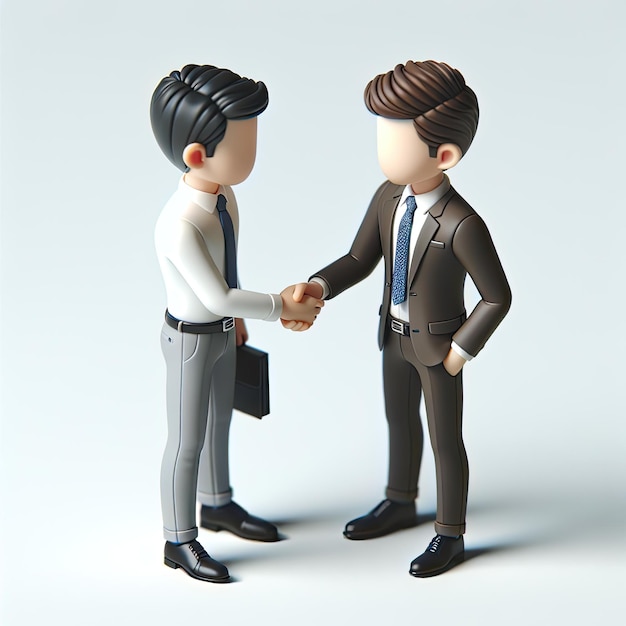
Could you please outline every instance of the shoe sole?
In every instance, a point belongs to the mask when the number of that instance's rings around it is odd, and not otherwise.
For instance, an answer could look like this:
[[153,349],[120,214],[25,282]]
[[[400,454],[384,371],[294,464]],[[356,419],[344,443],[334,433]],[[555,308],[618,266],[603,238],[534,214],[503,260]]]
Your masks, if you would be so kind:
[[349,531],[343,530],[343,536],[348,539],[354,541],[371,539],[385,536],[404,529],[412,528],[418,525],[420,521],[416,520],[409,523],[405,524],[396,525],[387,529],[383,532],[374,533],[370,534],[360,534],[356,536],[352,536]]
[[189,570],[182,565],[164,556],[164,564],[169,567],[173,569],[181,569],[192,578],[206,582],[221,583],[225,583],[230,582],[231,578],[230,575],[225,577],[215,578],[211,578],[203,577],[198,575],[194,572]]
[[409,573],[414,577],[421,578],[426,578],[436,576],[444,573],[464,561],[464,553],[463,553],[453,558],[446,566],[437,570],[421,573],[418,572],[416,573],[410,570],[409,569]]

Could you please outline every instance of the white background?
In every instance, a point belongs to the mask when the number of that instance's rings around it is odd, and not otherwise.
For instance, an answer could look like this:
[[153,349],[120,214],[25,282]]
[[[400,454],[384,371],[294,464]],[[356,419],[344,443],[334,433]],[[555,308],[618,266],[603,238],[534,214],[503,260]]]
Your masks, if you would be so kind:
[[[618,373],[624,358],[624,206],[625,10],[620,1],[445,1],[370,0],[264,1],[2,0],[2,14],[2,450],[2,577],[1,624],[377,624],[381,623],[466,624],[616,624],[624,611],[626,497],[624,382]],[[250,344],[269,350],[273,413],[261,422],[235,414],[231,435],[231,476],[237,501],[252,512],[280,523],[287,540],[267,546],[201,530],[200,539],[211,554],[228,565],[237,582],[230,585],[206,585],[163,566],[158,477],[165,437],[164,366],[158,342],[165,298],[152,240],[156,218],[178,181],[178,171],[162,156],[151,134],[147,104],[159,78],[189,62],[215,64],[267,83],[271,105],[261,117],[257,166],[251,177],[236,189],[242,220],[239,266],[245,288],[273,292],[302,279],[347,251],[370,197],[382,179],[376,160],[374,119],[361,102],[367,80],[401,62],[431,58],[460,68],[479,98],[482,116],[474,146],[451,175],[452,183],[487,221],[513,289],[513,308],[482,354],[465,368],[465,436],[471,470],[466,563],[443,576],[423,581],[408,576],[408,565],[433,536],[435,493],[432,453],[426,449],[418,506],[424,525],[370,542],[348,542],[340,536],[344,524],[382,499],[386,476],[386,432],[376,335],[382,271],[327,305],[315,328],[304,334],[287,333],[277,323],[249,322]]]

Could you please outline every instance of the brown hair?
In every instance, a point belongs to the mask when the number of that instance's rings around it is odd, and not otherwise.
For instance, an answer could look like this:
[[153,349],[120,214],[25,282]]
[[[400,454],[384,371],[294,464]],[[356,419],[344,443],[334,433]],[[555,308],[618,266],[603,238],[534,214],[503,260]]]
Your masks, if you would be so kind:
[[421,62],[408,61],[405,65],[398,64],[392,71],[377,76],[369,82],[365,89],[364,96],[366,106],[374,114],[393,119],[413,119],[415,129],[421,139],[429,146],[431,156],[435,156],[438,146],[447,142],[457,144],[464,154],[470,146],[476,131],[479,113],[476,94],[466,85],[462,73],[442,62],[428,60]]

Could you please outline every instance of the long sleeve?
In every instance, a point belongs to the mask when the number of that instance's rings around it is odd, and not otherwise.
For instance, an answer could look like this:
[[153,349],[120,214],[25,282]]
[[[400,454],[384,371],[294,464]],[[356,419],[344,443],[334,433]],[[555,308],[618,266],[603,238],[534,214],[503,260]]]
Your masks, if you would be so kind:
[[377,191],[372,199],[349,252],[313,275],[312,278],[317,277],[322,279],[329,288],[327,299],[333,298],[370,275],[382,257],[382,247],[379,228],[379,210],[381,196],[387,191],[389,183],[385,182]]
[[487,227],[479,216],[474,214],[463,220],[456,230],[453,241],[453,252],[470,276],[480,294],[481,299],[465,322],[453,336],[453,341],[470,355],[476,356],[507,313],[511,304],[511,291]]
[[168,249],[164,252],[167,259],[191,289],[197,298],[206,309],[217,315],[261,319],[272,321],[278,319],[282,311],[282,302],[279,295],[265,294],[237,289],[229,289],[223,277],[209,254],[201,234],[194,225],[182,219],[175,226],[176,232],[170,233]]

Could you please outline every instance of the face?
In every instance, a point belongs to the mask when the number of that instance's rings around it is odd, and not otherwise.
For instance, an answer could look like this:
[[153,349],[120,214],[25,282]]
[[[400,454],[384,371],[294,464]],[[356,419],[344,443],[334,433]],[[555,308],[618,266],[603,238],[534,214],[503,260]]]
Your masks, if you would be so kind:
[[244,120],[228,120],[225,134],[222,140],[218,144],[212,157],[205,158],[199,167],[191,167],[191,174],[208,182],[223,185],[234,185],[244,181],[252,171],[256,156],[257,134],[257,117]]
[[440,178],[442,172],[437,158],[430,157],[428,145],[420,139],[411,120],[401,120],[384,118],[377,116],[377,144],[379,164],[386,177],[393,183],[403,185],[413,184],[417,185],[433,178]]
[[441,182],[443,172],[455,166],[462,157],[462,151],[456,144],[445,143],[438,146],[436,156],[431,158],[429,151],[429,147],[419,136],[416,131],[412,120],[401,120],[384,118],[379,116],[377,120],[377,139],[379,163],[383,172],[391,182],[401,185],[411,185],[414,193],[424,193],[433,189]]

